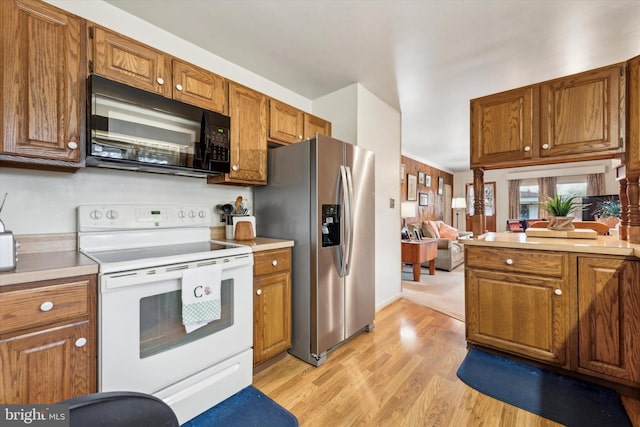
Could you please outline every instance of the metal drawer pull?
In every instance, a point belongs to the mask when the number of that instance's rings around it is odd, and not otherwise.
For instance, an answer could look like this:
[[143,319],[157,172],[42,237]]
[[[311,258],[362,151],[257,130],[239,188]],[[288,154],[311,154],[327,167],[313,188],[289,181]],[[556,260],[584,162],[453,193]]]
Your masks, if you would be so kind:
[[259,288],[256,292],[257,295],[261,295],[262,294],[262,290],[260,289]]
[[507,259],[506,262],[507,265],[513,265],[513,260],[511,259]]
[[176,88],[178,91],[182,91],[183,90],[183,86],[181,84],[177,84],[176,87]]
[[563,294],[562,290],[560,289],[555,289],[554,291],[555,295],[558,295],[559,296]]
[[272,262],[272,266],[277,266],[278,262],[277,260],[273,260]]
[[163,85],[164,83],[164,79],[160,77],[157,78],[157,82],[159,85]]
[[75,346],[78,347],[82,347],[87,344],[87,339],[83,337],[79,338],[75,341]]
[[53,302],[49,301],[45,301],[47,302],[43,302],[40,306],[40,310],[44,312],[47,312],[51,310],[54,306]]
[[67,147],[72,150],[74,150],[78,148],[78,144],[77,143],[73,141],[69,141],[67,144]]
[[525,152],[529,152],[531,149],[531,147],[529,146],[525,146],[524,149]]

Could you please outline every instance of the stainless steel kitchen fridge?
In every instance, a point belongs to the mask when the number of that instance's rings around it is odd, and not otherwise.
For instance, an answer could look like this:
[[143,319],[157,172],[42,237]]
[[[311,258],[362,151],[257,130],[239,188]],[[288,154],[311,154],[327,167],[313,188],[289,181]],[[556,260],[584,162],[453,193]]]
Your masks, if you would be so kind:
[[270,149],[268,153],[268,184],[254,189],[254,204],[257,230],[261,236],[294,240],[292,259],[292,346],[289,353],[315,366],[322,365],[331,349],[363,330],[370,331],[373,327],[375,308],[375,262],[374,153],[351,144],[317,134],[314,138],[297,143]]

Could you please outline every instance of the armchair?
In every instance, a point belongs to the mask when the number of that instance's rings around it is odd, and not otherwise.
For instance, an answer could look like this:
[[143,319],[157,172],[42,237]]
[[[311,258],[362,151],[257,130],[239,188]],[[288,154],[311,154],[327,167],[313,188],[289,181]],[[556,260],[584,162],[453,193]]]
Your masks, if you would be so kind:
[[[464,246],[459,240],[448,237],[438,237],[427,220],[421,223],[415,223],[410,225],[410,229],[418,231],[424,238],[434,238],[438,240],[437,249],[437,257],[435,261],[436,269],[450,271],[461,265],[464,261]],[[458,238],[467,238],[473,234],[469,232],[458,232]],[[440,229],[442,221],[433,221],[436,226]],[[428,264],[423,266],[428,268]]]

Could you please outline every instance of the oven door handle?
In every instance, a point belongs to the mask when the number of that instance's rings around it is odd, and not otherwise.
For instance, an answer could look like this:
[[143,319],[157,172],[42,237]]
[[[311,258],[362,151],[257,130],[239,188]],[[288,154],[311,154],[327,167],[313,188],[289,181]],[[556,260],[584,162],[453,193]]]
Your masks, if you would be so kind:
[[143,275],[138,272],[126,273],[121,273],[110,275],[104,275],[101,279],[101,290],[104,291],[114,290],[127,287],[168,280],[181,279],[184,269],[160,273],[153,273],[149,272],[145,275]]

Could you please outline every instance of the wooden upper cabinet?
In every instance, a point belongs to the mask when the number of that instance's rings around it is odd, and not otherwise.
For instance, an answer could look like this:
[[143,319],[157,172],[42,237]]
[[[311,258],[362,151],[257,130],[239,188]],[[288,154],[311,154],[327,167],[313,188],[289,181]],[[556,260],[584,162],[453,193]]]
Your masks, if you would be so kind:
[[316,133],[328,136],[331,136],[331,123],[328,121],[313,115],[306,113],[304,115],[304,138],[306,139],[314,137]]
[[226,80],[222,77],[192,64],[183,61],[127,37],[98,26],[92,26],[89,32],[92,44],[89,54],[93,65],[92,72],[112,80],[206,109],[227,114],[227,95]]
[[177,59],[173,59],[173,98],[189,104],[195,105],[202,108],[223,113],[227,113],[227,93],[226,80],[220,76],[196,66]]
[[515,162],[532,159],[537,150],[534,142],[537,138],[537,129],[534,125],[534,114],[537,114],[537,88],[531,87],[526,87],[480,98],[471,101],[471,167],[481,167],[487,164]]
[[626,94],[627,98],[627,118],[626,122],[627,126],[626,162],[627,174],[640,174],[640,55],[628,61],[627,66]]
[[1,39],[0,58],[0,86],[2,90],[2,135],[0,141],[0,154],[25,157],[41,164],[53,160],[64,166],[80,166],[85,138],[83,132],[85,89],[84,47],[84,33],[85,21],[76,16],[63,11],[41,1],[27,0],[1,0],[0,5]]
[[267,97],[263,94],[230,81],[228,85],[229,93],[229,114],[231,118],[231,150],[230,159],[231,169],[229,173],[208,178],[209,183],[265,185],[267,180]]
[[499,168],[609,158],[621,155],[625,108],[624,103],[625,73],[623,64],[618,64],[471,100],[471,168]]
[[171,58],[162,52],[119,34],[97,26],[92,26],[89,33],[92,38],[92,45],[89,53],[93,66],[92,72],[112,80],[168,97],[172,97],[171,80],[172,76],[171,69]]
[[304,112],[284,103],[271,99],[270,102],[270,119],[269,138],[285,143],[295,143],[304,140]]
[[615,150],[621,147],[620,136],[621,126],[624,122],[624,64],[618,64],[543,83],[540,87],[541,107],[540,157],[559,156],[578,156],[584,154],[590,155],[599,152]]

